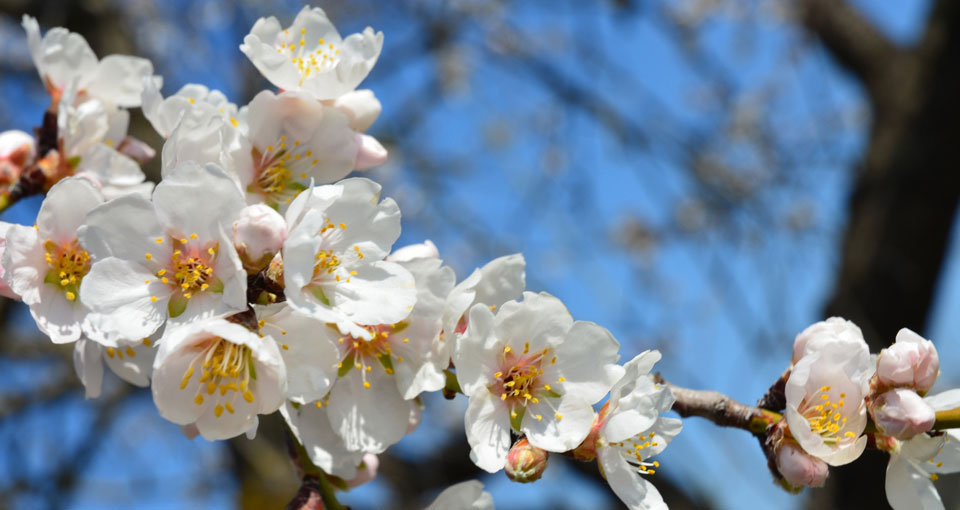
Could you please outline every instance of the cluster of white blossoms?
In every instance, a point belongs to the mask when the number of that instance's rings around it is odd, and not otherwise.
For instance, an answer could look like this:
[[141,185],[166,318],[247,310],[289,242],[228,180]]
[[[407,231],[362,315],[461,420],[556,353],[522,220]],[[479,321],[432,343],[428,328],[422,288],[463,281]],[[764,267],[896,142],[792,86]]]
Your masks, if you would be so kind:
[[[600,325],[574,320],[557,297],[525,291],[525,264],[520,254],[498,258],[459,282],[431,242],[393,249],[401,231],[400,208],[372,180],[347,175],[385,162],[387,150],[366,132],[382,109],[371,90],[356,90],[379,58],[384,35],[371,29],[342,38],[321,9],[305,7],[287,29],[274,17],[258,20],[239,48],[278,90],[264,90],[240,108],[219,92],[194,83],[165,98],[149,60],[113,55],[99,61],[82,37],[58,27],[41,34],[36,19],[23,17],[30,51],[52,101],[36,139],[20,131],[0,134],[0,176],[5,204],[32,193],[46,193],[34,226],[2,224],[2,293],[26,303],[40,330],[56,343],[75,343],[75,367],[89,398],[99,396],[105,366],[133,385],[150,386],[158,412],[190,434],[213,440],[256,434],[259,416],[279,411],[315,468],[352,486],[372,478],[378,455],[419,426],[423,392],[445,391],[469,397],[464,426],[474,462],[489,473],[504,469],[516,481],[534,481],[542,474],[548,452],[569,452],[584,460],[596,459],[615,493],[633,509],[665,508],[661,495],[641,475],[654,473],[659,463],[653,460],[681,430],[679,420],[659,417],[674,404],[669,388],[654,383],[650,372],[660,353],[649,351],[620,367],[618,342]],[[160,183],[146,183],[139,165],[155,154],[146,144],[127,136],[128,109],[138,106],[162,138]],[[477,483],[467,483],[441,495],[433,508],[492,508],[492,501]],[[610,395],[599,414],[593,407]]]
[[960,429],[933,430],[938,412],[960,408],[960,389],[949,390],[935,396],[925,396],[940,375],[938,354],[932,342],[905,328],[900,330],[894,344],[872,357],[860,329],[850,321],[834,317],[808,327],[796,337],[791,365],[785,387],[786,409],[784,418],[771,433],[781,483],[789,489],[798,490],[804,486],[819,487],[826,481],[830,466],[839,466],[855,461],[868,445],[890,453],[886,477],[886,493],[889,503],[897,510],[921,508],[927,510],[942,509],[943,505],[933,483],[940,474],[960,471]]

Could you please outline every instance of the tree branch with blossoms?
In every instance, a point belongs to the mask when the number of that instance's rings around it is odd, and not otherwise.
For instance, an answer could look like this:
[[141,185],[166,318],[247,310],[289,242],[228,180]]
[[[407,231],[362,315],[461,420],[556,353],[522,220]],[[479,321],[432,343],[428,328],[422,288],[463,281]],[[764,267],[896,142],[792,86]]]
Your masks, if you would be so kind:
[[[386,162],[387,152],[367,131],[382,109],[372,90],[356,90],[378,60],[384,38],[371,28],[343,39],[321,9],[305,7],[286,29],[274,18],[260,18],[239,48],[274,86],[240,108],[219,92],[191,83],[167,98],[149,60],[112,55],[99,60],[80,35],[55,27],[42,36],[37,21],[24,16],[28,45],[51,102],[35,137],[18,131],[0,133],[0,209],[34,193],[46,195],[33,226],[2,224],[2,293],[27,305],[40,330],[54,343],[73,344],[76,370],[89,398],[99,397],[105,366],[131,384],[150,387],[158,413],[190,436],[212,441],[256,434],[260,416],[279,412],[288,428],[288,451],[302,484],[287,508],[343,508],[336,495],[375,478],[380,455],[420,425],[424,393],[469,399],[463,425],[475,466],[523,484],[540,480],[552,452],[597,464],[615,494],[630,508],[662,508],[667,504],[646,477],[660,470],[657,457],[682,430],[682,420],[662,415],[670,410],[756,435],[776,481],[791,492],[823,484],[831,467],[854,462],[867,446],[891,453],[887,497],[895,507],[935,506],[929,497],[917,503],[915,494],[929,494],[938,473],[960,471],[960,451],[949,440],[960,420],[960,390],[926,396],[940,372],[933,343],[906,329],[873,362],[859,327],[838,317],[813,325],[796,337],[792,363],[755,407],[716,392],[680,388],[652,371],[661,353],[649,350],[621,364],[619,341],[603,326],[574,319],[559,298],[526,290],[526,263],[521,253],[496,258],[460,281],[431,241],[395,249],[401,228],[400,207],[373,180],[348,175]],[[160,183],[146,183],[139,165],[156,151],[125,134],[130,108],[138,107],[163,139]],[[478,482],[463,482],[443,491],[428,508],[492,508],[493,500]]]

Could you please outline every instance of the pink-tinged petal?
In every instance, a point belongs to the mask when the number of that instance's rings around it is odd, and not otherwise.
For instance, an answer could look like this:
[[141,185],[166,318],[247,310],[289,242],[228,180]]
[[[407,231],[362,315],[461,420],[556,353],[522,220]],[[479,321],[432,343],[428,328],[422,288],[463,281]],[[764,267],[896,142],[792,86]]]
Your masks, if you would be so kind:
[[366,134],[357,133],[355,136],[358,148],[353,166],[353,170],[364,170],[385,164],[388,158],[388,152],[376,138]]

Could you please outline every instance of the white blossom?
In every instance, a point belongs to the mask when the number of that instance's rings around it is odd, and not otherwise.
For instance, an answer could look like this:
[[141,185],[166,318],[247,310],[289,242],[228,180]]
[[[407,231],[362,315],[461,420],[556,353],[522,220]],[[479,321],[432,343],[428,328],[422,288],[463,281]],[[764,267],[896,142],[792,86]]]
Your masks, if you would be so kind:
[[283,404],[286,384],[285,368],[274,340],[268,336],[262,337],[243,326],[220,319],[211,319],[167,329],[163,337],[154,363],[152,389],[154,401],[161,415],[172,422],[182,425],[194,423],[202,436],[207,440],[227,439],[249,431],[257,426],[257,415],[273,413]]
[[371,180],[354,178],[345,180],[337,184],[314,187],[297,197],[285,213],[289,231],[282,251],[286,297],[290,306],[319,320],[336,324],[340,330],[357,338],[371,338],[372,334],[359,325],[396,324],[409,315],[416,301],[416,290],[413,276],[399,264],[383,260],[400,233],[400,212],[395,202],[388,198],[378,202],[381,187]]
[[592,405],[600,400],[623,373],[623,368],[616,365],[619,344],[606,329],[589,322],[574,322],[560,300],[545,293],[537,294],[526,292],[521,302],[510,301],[500,307],[495,316],[486,304],[476,304],[470,311],[469,324],[454,359],[461,390],[470,399],[464,423],[473,461],[485,471],[495,472],[503,468],[510,445],[510,430],[525,434],[530,444],[548,451],[561,452],[573,449],[588,436],[594,416]]
[[119,338],[132,339],[148,337],[169,319],[173,325],[199,319],[225,315],[246,310],[246,274],[227,233],[244,205],[243,198],[233,181],[217,166],[185,163],[156,187],[151,202],[137,195],[127,195],[111,201],[91,212],[88,224],[80,232],[81,243],[95,259],[89,277],[80,288],[81,300],[105,318],[99,326]]
[[31,56],[44,84],[56,103],[60,95],[71,82],[75,82],[78,92],[78,100],[84,101],[88,98],[95,98],[108,104],[123,107],[135,107],[140,105],[143,77],[152,74],[152,65],[149,60],[132,56],[111,55],[99,60],[82,36],[60,27],[52,28],[42,38],[37,20],[24,14],[22,24],[27,34],[27,41]]
[[40,207],[35,228],[11,224],[6,232],[3,256],[4,278],[12,291],[27,305],[39,328],[56,343],[74,342],[80,338],[82,332],[94,333],[88,317],[90,310],[86,302],[80,298],[79,288],[91,269],[91,256],[78,241],[78,231],[86,221],[88,213],[104,202],[102,197],[85,179],[67,178],[53,186]]
[[857,342],[836,342],[830,341],[814,352],[807,354],[795,365],[787,382],[785,391],[787,400],[786,417],[790,432],[806,452],[834,466],[846,464],[860,456],[866,446],[867,438],[863,433],[867,423],[867,410],[864,402],[872,369],[869,353]]
[[275,17],[261,18],[256,22],[240,47],[258,70],[273,84],[283,90],[302,91],[319,100],[334,99],[354,90],[365,78],[377,61],[383,44],[383,34],[368,27],[361,33],[342,38],[321,8],[305,6],[288,28],[284,29]]

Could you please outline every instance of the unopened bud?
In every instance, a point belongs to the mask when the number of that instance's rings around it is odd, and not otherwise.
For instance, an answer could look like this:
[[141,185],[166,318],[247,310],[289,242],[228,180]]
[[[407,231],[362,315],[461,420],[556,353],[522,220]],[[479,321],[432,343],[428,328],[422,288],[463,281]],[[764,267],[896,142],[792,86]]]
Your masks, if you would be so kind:
[[377,454],[365,453],[363,457],[360,465],[354,478],[346,481],[347,487],[354,488],[373,480],[376,477],[379,465],[379,460]]
[[939,374],[939,356],[932,342],[906,328],[902,328],[897,334],[896,343],[880,352],[877,362],[877,378],[880,385],[884,387],[905,387],[913,389],[921,393],[926,393],[934,384]]
[[900,440],[907,440],[917,435],[931,430],[936,419],[935,410],[928,404],[913,390],[902,388],[898,388],[883,393],[873,401],[871,411],[875,424],[884,434]]
[[233,233],[234,245],[247,272],[253,274],[258,272],[267,266],[282,247],[287,231],[284,218],[275,210],[264,204],[255,204],[244,208],[241,212],[239,218],[234,224]]
[[11,185],[18,180],[25,167],[34,159],[36,148],[36,142],[34,138],[25,132],[17,130],[9,130],[0,133],[0,185]]
[[793,349],[792,363],[796,363],[807,354],[818,351],[826,344],[836,342],[861,344],[866,347],[860,328],[850,321],[837,317],[832,317],[824,321],[820,321],[808,327],[796,336]]
[[369,135],[357,133],[356,135],[359,147],[354,166],[354,170],[363,170],[384,164],[387,160],[388,152],[375,138]]
[[800,446],[789,440],[782,441],[777,449],[776,458],[777,468],[791,489],[798,490],[803,487],[822,487],[829,473],[829,466],[823,461],[804,452]]
[[533,482],[540,479],[547,465],[548,452],[533,446],[524,438],[516,442],[508,453],[505,468],[506,474],[510,480],[521,483],[526,483]]
[[395,250],[385,258],[386,260],[396,262],[403,262],[421,258],[439,258],[439,252],[433,241],[427,240],[423,243],[408,245]]

